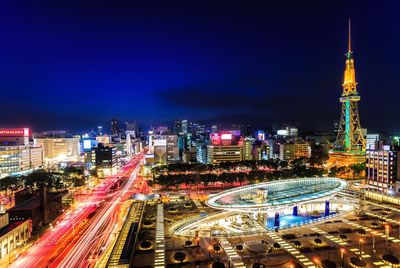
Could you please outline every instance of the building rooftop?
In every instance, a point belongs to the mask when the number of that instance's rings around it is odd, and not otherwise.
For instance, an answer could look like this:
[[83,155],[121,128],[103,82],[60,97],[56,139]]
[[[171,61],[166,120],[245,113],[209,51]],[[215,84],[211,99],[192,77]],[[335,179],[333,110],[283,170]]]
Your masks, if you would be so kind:
[[6,234],[14,229],[23,223],[25,222],[23,221],[19,221],[17,222],[11,223],[0,229],[0,237],[4,236]]
[[[40,197],[41,196],[37,195],[32,198],[28,199],[20,204],[15,206],[8,210],[6,211],[9,212],[26,210],[32,210],[40,206]],[[59,196],[61,196],[61,193],[47,193],[47,202],[51,202]]]

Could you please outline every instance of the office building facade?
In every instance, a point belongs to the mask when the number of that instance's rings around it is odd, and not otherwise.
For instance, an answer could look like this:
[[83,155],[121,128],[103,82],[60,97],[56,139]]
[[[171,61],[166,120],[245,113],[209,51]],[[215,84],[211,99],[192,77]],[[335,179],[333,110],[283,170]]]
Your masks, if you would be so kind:
[[385,194],[399,194],[400,186],[400,172],[399,151],[393,149],[393,147],[389,145],[385,145],[381,142],[376,142],[374,146],[370,146],[370,148],[366,150],[366,185],[368,190],[373,191],[379,192]]

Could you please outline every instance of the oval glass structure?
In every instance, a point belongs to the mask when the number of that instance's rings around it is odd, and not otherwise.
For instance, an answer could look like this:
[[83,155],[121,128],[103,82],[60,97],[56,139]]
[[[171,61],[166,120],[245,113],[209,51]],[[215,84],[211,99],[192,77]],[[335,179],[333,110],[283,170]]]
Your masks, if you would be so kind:
[[319,178],[307,178],[283,180],[267,182],[239,187],[221,192],[209,198],[206,204],[211,207],[219,209],[246,212],[250,212],[254,211],[265,212],[284,208],[322,199],[328,199],[347,188],[347,182],[341,179],[328,177],[321,177]]

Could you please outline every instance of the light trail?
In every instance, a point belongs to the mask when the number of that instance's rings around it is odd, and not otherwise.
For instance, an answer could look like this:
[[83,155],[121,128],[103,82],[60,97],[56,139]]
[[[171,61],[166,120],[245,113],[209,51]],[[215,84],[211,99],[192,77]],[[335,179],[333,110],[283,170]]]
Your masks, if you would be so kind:
[[[45,267],[80,267],[83,265],[88,266],[88,262],[87,257],[91,255],[92,248],[97,250],[109,240],[119,216],[120,201],[125,200],[129,197],[129,192],[136,180],[136,177],[145,154],[141,153],[119,171],[117,175],[105,179],[103,183],[91,191],[91,193],[79,196],[82,202],[78,207],[72,210],[68,210],[53,221],[55,226],[51,229],[46,230],[42,236],[22,255],[9,267],[34,267],[38,268]],[[115,177],[125,177],[129,174],[130,175],[122,189],[117,189],[116,192],[108,193],[117,180]],[[74,265],[65,264],[63,263],[74,263]],[[96,204],[102,204],[99,208]]]
[[[94,222],[90,225],[88,229],[85,233],[75,245],[68,253],[63,260],[58,266],[67,268],[72,267],[86,267],[89,265],[87,263],[88,255],[91,255],[91,251],[93,244],[98,243],[99,239],[95,239],[98,241],[93,241],[93,237],[98,237],[102,231],[102,230],[107,229],[110,231],[112,231],[118,217],[112,217],[113,213],[115,214],[120,205],[120,202],[125,200],[128,198],[127,194],[131,189],[136,180],[138,171],[140,170],[140,163],[138,163],[136,167],[133,171],[131,175],[121,191],[119,195],[113,197],[110,201],[105,204],[105,211],[95,218]],[[105,240],[104,238],[105,236],[110,237],[110,232],[104,232],[101,240]]]

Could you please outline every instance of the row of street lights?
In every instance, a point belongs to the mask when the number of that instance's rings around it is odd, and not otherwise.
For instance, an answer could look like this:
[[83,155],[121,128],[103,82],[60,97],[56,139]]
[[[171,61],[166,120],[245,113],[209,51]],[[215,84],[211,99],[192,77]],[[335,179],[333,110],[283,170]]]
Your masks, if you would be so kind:
[[[375,255],[376,251],[376,242],[375,237],[377,233],[378,232],[375,231],[371,232],[372,236],[372,251]],[[387,225],[385,225],[385,244],[388,245],[389,243],[389,239],[390,227],[387,223]],[[344,259],[346,251],[346,249],[344,248],[340,248],[341,267],[344,268],[345,262],[344,264]],[[365,242],[364,239],[360,238],[359,241],[359,257],[361,261],[362,259],[362,244]],[[319,259],[318,258],[314,258],[314,263],[315,263],[317,267],[321,267],[321,263]],[[399,228],[399,233],[400,231],[400,226]]]

